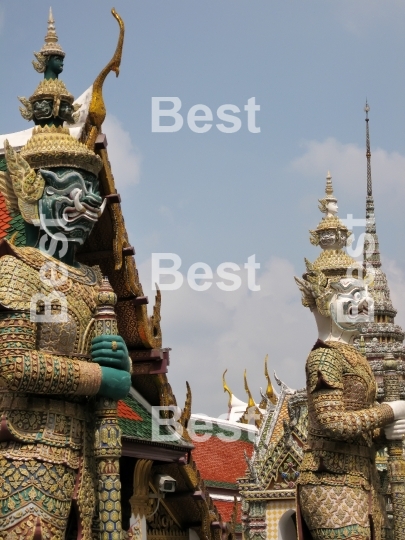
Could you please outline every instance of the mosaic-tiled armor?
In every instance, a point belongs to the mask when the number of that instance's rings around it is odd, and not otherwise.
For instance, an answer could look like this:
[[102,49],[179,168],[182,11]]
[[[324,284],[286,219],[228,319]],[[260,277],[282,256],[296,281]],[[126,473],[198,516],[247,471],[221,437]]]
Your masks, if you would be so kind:
[[0,335],[1,345],[0,368],[0,405],[2,418],[0,432],[0,538],[32,538],[33,525],[38,529],[39,538],[52,539],[63,538],[73,498],[78,510],[84,539],[91,539],[91,526],[95,507],[94,468],[92,457],[94,428],[89,398],[98,392],[101,382],[101,367],[91,361],[90,348],[93,335],[92,320],[100,277],[97,272],[85,267],[74,268],[62,265],[68,277],[60,288],[67,298],[67,320],[63,323],[34,323],[30,314],[32,298],[39,293],[49,295],[54,289],[44,283],[40,271],[44,264],[52,259],[33,247],[17,248],[2,242],[0,264]]
[[375,464],[375,439],[381,439],[380,428],[394,421],[393,409],[385,404],[375,404],[376,386],[374,377],[366,358],[352,346],[331,341],[325,343],[318,341],[307,360],[306,368],[308,399],[308,441],[305,450],[299,480],[299,498],[302,514],[314,540],[322,539],[371,538],[370,524],[374,525],[375,538],[380,539],[385,516],[384,505],[378,494],[378,482]]

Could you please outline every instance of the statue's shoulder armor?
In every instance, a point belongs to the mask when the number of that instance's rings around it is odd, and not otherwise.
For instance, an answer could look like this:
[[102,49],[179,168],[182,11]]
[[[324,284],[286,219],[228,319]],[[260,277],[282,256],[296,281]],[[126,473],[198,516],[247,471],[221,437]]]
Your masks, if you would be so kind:
[[30,309],[31,301],[34,295],[40,291],[41,287],[40,277],[38,271],[19,258],[17,251],[5,240],[0,241],[0,304],[5,308],[15,310],[21,310],[25,311]]
[[324,346],[319,346],[314,348],[309,355],[307,360],[306,367],[308,390],[311,393],[320,388],[343,389],[343,379],[342,381],[343,371],[344,357],[339,351],[324,344]]

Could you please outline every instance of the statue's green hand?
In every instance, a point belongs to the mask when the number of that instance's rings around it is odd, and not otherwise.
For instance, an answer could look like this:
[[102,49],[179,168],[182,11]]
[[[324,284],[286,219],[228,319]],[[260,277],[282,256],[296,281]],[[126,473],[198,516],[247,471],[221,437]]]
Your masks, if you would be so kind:
[[91,354],[93,361],[98,363],[101,366],[113,368],[119,370],[130,371],[130,362],[127,347],[122,337],[118,335],[102,335],[95,337],[92,341]]
[[101,366],[102,375],[102,379],[100,388],[98,392],[98,395],[112,399],[116,401],[125,398],[129,392],[131,384],[131,377],[129,372],[108,367]]

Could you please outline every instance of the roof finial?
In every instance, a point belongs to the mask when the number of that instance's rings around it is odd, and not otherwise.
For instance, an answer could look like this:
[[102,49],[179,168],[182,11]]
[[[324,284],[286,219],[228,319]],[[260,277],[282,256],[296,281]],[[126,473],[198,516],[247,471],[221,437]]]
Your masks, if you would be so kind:
[[245,368],[244,375],[244,384],[245,390],[248,395],[248,403],[247,407],[249,408],[257,406],[256,405],[253,398],[247,383],[247,375],[246,370]]
[[267,382],[266,397],[270,400],[272,404],[276,404],[277,400],[276,396],[275,396],[270,377],[268,371],[268,364],[267,366],[268,360],[268,355],[267,353],[264,362],[265,371],[264,372]]
[[225,376],[227,372],[227,369],[226,369],[223,374],[222,378],[223,384],[223,388],[224,392],[228,392],[229,395],[228,406],[231,407],[232,393],[232,392],[228,386],[225,379]]

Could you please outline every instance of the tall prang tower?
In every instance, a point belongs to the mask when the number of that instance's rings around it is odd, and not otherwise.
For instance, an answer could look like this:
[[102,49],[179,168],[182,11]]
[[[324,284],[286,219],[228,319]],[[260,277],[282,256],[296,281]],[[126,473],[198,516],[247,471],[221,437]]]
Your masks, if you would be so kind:
[[[402,328],[394,322],[397,311],[393,306],[390,296],[390,291],[386,275],[381,268],[381,261],[378,238],[376,228],[374,201],[372,190],[371,161],[369,126],[369,120],[368,115],[370,108],[366,100],[365,110],[366,116],[366,142],[367,176],[366,221],[366,234],[363,255],[364,265],[367,271],[375,275],[369,287],[369,291],[374,299],[374,322],[362,324],[361,335],[364,340],[362,347],[373,371],[379,387],[379,397],[383,396],[383,362],[385,355],[391,353],[399,362],[399,370],[404,378],[405,365],[404,332]],[[402,386],[401,393],[404,391]]]

